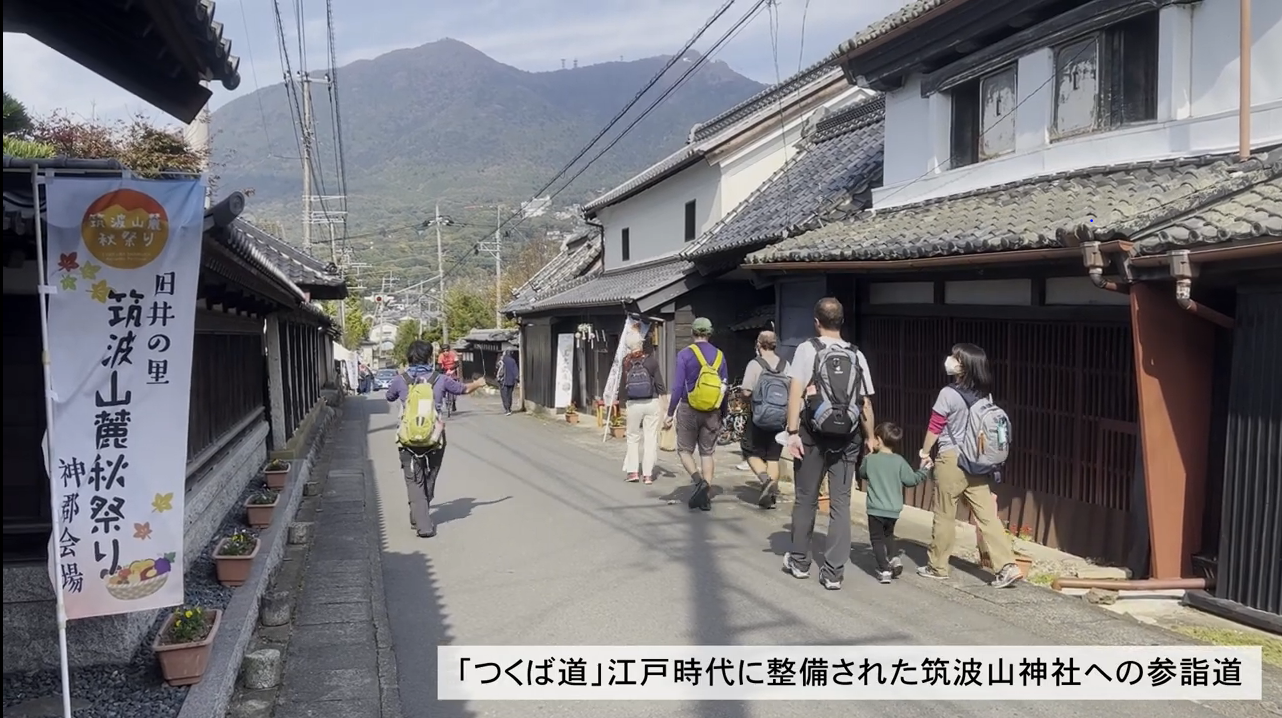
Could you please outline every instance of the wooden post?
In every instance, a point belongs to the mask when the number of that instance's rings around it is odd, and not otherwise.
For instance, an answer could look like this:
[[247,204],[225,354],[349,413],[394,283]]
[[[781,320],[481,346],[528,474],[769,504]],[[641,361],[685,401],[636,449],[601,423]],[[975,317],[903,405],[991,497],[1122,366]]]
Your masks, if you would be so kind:
[[285,432],[285,394],[283,364],[283,351],[280,320],[276,314],[271,314],[265,320],[265,333],[268,377],[269,413],[272,436],[272,445],[275,450],[283,449],[288,438]]

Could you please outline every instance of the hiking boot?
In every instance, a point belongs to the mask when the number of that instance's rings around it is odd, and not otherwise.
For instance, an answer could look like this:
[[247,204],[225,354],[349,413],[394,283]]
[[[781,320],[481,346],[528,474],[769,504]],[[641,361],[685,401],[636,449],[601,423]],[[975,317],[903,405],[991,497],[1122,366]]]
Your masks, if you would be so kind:
[[785,554],[783,561],[783,568],[784,572],[788,573],[793,577],[797,579],[808,579],[810,574],[808,569],[803,569],[798,566],[790,554]]
[[879,583],[884,584],[890,584],[892,581],[892,575],[893,575],[891,571],[879,571],[877,576]]
[[920,577],[938,580],[946,580],[948,576],[937,571],[933,568],[929,566],[922,566],[917,569],[916,574]]
[[898,578],[902,575],[904,568],[900,556],[895,556],[890,561],[891,568],[890,573],[893,578]]
[[767,480],[763,483],[758,502],[758,506],[764,509],[772,508],[775,503],[775,493],[777,489],[778,481],[772,478]]
[[990,585],[995,588],[1006,588],[1016,583],[1024,578],[1022,572],[1016,564],[1011,563],[1004,566],[997,574],[995,578]]
[[706,511],[710,510],[710,484],[706,481],[700,481],[694,488],[688,501],[688,507],[691,509],[700,509]]

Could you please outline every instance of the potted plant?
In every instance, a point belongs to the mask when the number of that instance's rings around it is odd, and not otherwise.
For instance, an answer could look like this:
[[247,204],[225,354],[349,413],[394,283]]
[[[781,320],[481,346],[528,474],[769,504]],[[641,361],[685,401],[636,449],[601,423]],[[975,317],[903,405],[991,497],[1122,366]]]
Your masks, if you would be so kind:
[[207,667],[212,645],[220,624],[221,611],[214,609],[205,609],[199,606],[183,606],[174,610],[164,623],[153,641],[153,651],[157,657],[163,678],[169,686],[189,686],[200,682]]
[[259,551],[259,539],[246,530],[241,530],[218,542],[214,550],[217,578],[224,586],[235,587],[243,585],[248,578],[253,561]]
[[616,438],[624,438],[626,435],[626,418],[624,414],[616,409],[615,413],[611,416],[610,427],[612,435]]
[[248,524],[252,527],[259,528],[270,526],[273,517],[273,513],[279,499],[279,491],[271,488],[263,488],[250,496],[244,505],[246,510]]
[[565,413],[565,418],[568,423],[573,424],[577,424],[579,421],[579,416],[576,407],[572,401],[567,407]]
[[290,469],[290,463],[279,459],[273,459],[264,468],[265,482],[268,488],[277,490],[284,489]]

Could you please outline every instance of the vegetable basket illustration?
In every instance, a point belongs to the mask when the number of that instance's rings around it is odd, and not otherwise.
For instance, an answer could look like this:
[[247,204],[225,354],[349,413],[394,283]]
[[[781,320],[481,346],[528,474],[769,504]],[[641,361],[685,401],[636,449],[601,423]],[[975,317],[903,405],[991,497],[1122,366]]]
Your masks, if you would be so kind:
[[122,601],[131,601],[143,599],[154,594],[164,586],[173,567],[174,553],[169,553],[155,559],[141,559],[121,568],[106,579],[106,586],[109,593],[115,598]]

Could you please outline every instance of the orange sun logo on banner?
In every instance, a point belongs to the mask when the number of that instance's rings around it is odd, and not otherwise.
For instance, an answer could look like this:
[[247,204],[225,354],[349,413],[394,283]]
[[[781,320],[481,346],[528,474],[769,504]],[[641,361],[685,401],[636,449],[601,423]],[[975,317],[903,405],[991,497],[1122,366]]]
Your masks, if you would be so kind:
[[104,265],[118,269],[136,269],[148,265],[162,253],[168,239],[169,223],[164,207],[149,195],[130,189],[121,189],[103,195],[90,205],[82,219],[81,232],[88,251]]

